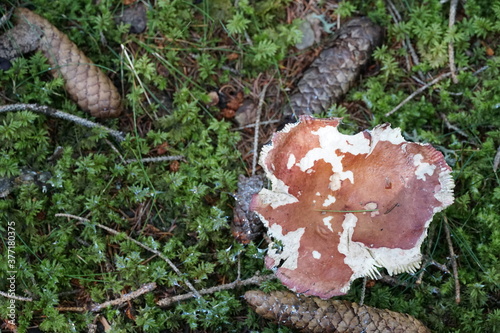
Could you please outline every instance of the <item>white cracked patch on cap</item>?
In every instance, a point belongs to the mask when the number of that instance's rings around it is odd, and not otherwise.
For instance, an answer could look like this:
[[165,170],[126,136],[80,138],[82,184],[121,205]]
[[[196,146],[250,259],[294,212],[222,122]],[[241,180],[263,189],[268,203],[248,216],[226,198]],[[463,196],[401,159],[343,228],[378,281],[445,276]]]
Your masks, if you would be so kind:
[[274,224],[268,228],[268,234],[276,240],[281,242],[281,249],[277,249],[274,243],[270,244],[267,256],[274,259],[275,263],[279,263],[283,260],[283,264],[279,267],[292,270],[297,269],[297,265],[301,240],[302,236],[305,232],[305,228],[298,228],[297,230],[288,232],[286,235],[283,234],[281,225],[277,224]]
[[294,196],[288,193],[284,192],[280,192],[273,190],[273,191],[263,188],[259,193],[259,199],[261,203],[265,205],[270,205],[274,209],[281,206],[298,202],[299,200]]
[[321,253],[315,250],[313,252],[312,250],[312,255],[314,259],[320,259],[321,257]]
[[327,207],[334,203],[336,200],[336,198],[332,195],[328,195],[327,199],[324,201],[323,206],[323,207]]
[[[352,270],[353,274],[345,290],[349,290],[351,282],[360,277],[368,276],[372,278],[379,278],[380,274],[377,269],[379,267],[384,267],[390,275],[398,274],[404,272],[414,272],[420,267],[421,259],[420,246],[426,236],[425,231],[415,245],[415,246],[409,249],[391,248],[384,247],[376,248],[370,247],[360,242],[353,241],[352,238],[358,219],[353,213],[346,214],[342,225],[343,231],[340,235],[340,242],[338,246],[338,251],[345,255],[344,263],[348,265]],[[431,218],[426,225],[430,222]]]
[[327,226],[328,229],[333,232],[333,230],[332,226],[331,221],[333,218],[333,216],[328,216],[324,218],[323,217],[323,222],[325,226]]
[[419,154],[417,154],[413,156],[413,164],[418,168],[415,170],[415,174],[417,178],[417,179],[421,180],[426,181],[426,174],[430,176],[432,176],[433,175],[436,168],[436,165],[432,165],[428,163],[424,162],[422,162],[423,158],[423,155]]
[[290,154],[289,158],[287,162],[287,169],[291,169],[294,165],[296,162],[296,158],[294,154]]

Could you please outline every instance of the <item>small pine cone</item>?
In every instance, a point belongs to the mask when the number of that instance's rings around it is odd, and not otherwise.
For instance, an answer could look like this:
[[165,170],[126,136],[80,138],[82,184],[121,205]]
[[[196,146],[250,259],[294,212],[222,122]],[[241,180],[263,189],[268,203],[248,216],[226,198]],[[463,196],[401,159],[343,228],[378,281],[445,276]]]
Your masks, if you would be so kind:
[[269,294],[256,290],[245,292],[245,298],[259,315],[283,325],[305,332],[332,333],[337,332],[366,333],[431,333],[428,328],[412,316],[384,309],[380,309],[339,300],[322,300],[316,297],[299,296],[290,292],[276,291]]
[[343,25],[339,30],[331,48],[323,50],[306,71],[298,84],[297,91],[290,98],[290,103],[285,107],[283,117],[289,121],[295,121],[299,115],[309,115],[319,113],[328,109],[332,104],[337,102],[349,89],[357,79],[362,69],[367,63],[371,53],[382,42],[382,29],[365,17],[353,19]]
[[84,110],[90,112],[92,116],[104,118],[119,116],[122,110],[121,103],[121,98],[117,89],[109,78],[63,33],[45,19],[25,8],[17,8],[15,12],[16,18],[18,24],[27,24],[31,27],[36,27],[41,37],[38,44],[38,48],[47,57],[48,61],[53,68],[51,72],[55,76],[61,75],[65,82],[65,88],[73,100]]

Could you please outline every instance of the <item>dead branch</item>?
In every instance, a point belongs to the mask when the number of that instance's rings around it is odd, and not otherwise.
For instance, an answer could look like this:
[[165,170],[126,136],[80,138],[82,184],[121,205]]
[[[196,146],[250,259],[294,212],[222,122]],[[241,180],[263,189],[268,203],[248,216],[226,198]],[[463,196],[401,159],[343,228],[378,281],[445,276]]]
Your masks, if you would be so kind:
[[0,296],[1,296],[12,299],[20,301],[32,302],[33,300],[33,298],[20,296],[12,294],[7,293],[2,291],[0,291]]
[[132,292],[126,294],[119,298],[99,304],[94,305],[90,309],[90,311],[95,312],[99,312],[107,307],[121,304],[127,302],[153,290],[156,289],[157,286],[155,282],[151,282],[153,283],[148,283],[144,285],[140,288]]
[[456,259],[457,257],[454,252],[453,245],[451,238],[451,232],[450,234],[449,224],[446,216],[444,216],[444,229],[449,249],[451,265],[452,265],[453,276],[455,281],[455,301],[457,305],[461,302],[460,289],[460,282],[458,276],[458,268]]
[[[453,82],[456,84],[458,83],[458,79],[456,73],[456,69],[454,55],[454,47],[453,40],[450,40],[449,45],[448,43],[449,64],[450,70]],[[450,4],[449,21],[449,33],[451,33],[451,31],[455,23],[456,15],[456,9],[458,2],[458,0],[451,0]]]
[[259,101],[257,109],[255,124],[254,140],[253,149],[254,152],[252,162],[252,176],[256,175],[255,174],[257,164],[258,150],[259,129],[260,129],[259,125],[262,112],[262,109],[267,89],[271,82],[270,80],[263,88],[259,96]]
[[[256,275],[245,280],[237,280],[233,282],[209,288],[203,289],[198,292],[201,294],[211,294],[220,291],[233,289],[237,287],[245,286],[255,284],[259,284],[265,281],[276,278],[277,277],[273,274],[268,275],[262,275],[264,276]],[[165,307],[170,306],[172,303],[192,298],[195,296],[194,293],[188,293],[180,295],[161,299],[156,304],[160,306]]]
[[120,142],[125,140],[124,133],[116,130],[114,130],[102,125],[77,116],[60,111],[47,106],[35,104],[25,104],[22,103],[18,104],[12,104],[8,105],[0,106],[0,113],[7,112],[22,111],[26,111],[24,110],[40,113],[44,115],[61,119],[71,121],[79,125],[91,128],[98,128],[103,130]]
[[[152,248],[136,240],[125,234],[124,237],[128,240],[133,242],[143,248],[157,255],[166,262],[172,269],[176,273],[182,278],[184,278],[182,273],[169,258],[159,251]],[[82,223],[86,223],[91,221],[74,215],[68,214],[55,214],[56,217],[65,217],[79,220]],[[113,229],[98,223],[94,223],[94,225],[107,231],[112,234],[117,235],[121,234],[119,232]],[[184,282],[197,298],[202,296],[199,293],[189,281],[185,278]]]

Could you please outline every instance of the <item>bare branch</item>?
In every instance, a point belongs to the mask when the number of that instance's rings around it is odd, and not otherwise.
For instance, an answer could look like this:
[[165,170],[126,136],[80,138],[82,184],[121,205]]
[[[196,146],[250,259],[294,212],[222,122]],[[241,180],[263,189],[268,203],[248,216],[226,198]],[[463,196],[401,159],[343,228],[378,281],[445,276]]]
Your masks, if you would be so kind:
[[454,252],[453,245],[451,238],[451,232],[450,234],[449,224],[446,216],[444,216],[444,229],[449,249],[451,263],[453,272],[453,276],[455,281],[455,301],[458,305],[461,301],[460,290],[460,282],[458,276],[458,268],[456,259],[457,257]]
[[[428,88],[434,85],[444,79],[451,76],[453,74],[450,72],[446,73],[445,73],[438,76],[434,79],[418,89],[406,98],[399,104],[393,109],[389,112],[384,115],[387,117],[391,115],[397,111],[408,102],[416,96],[421,93]],[[462,68],[459,70],[463,70],[466,68]]]
[[43,114],[49,116],[66,120],[71,121],[79,125],[91,128],[98,128],[103,130],[120,142],[125,140],[124,133],[93,122],[86,119],[51,108],[47,106],[35,104],[20,104],[12,104],[8,105],[0,106],[0,113],[5,112],[24,111],[26,110]]
[[[233,289],[237,287],[245,286],[255,284],[259,284],[265,281],[272,279],[276,277],[273,273],[269,275],[262,275],[264,276],[256,275],[245,280],[237,280],[231,283],[221,285],[205,289],[199,291],[200,294],[211,294],[220,291]],[[161,299],[156,304],[162,307],[166,307],[172,304],[172,303],[192,298],[195,296],[192,292],[180,295]]]
[[116,299],[92,306],[89,311],[95,312],[99,312],[107,307],[121,304],[127,302],[153,290],[157,287],[156,283],[152,282],[153,283],[148,283],[144,285],[140,288],[134,291],[124,295],[121,297]]
[[258,150],[259,126],[262,110],[263,105],[267,89],[271,82],[270,80],[263,88],[260,94],[259,99],[259,105],[258,103],[256,118],[255,123],[254,142],[253,149],[254,151],[252,163],[252,176],[255,175],[256,168],[257,164]]
[[[140,242],[125,234],[124,233],[124,237],[129,240],[143,248],[155,254],[165,261],[172,269],[176,273],[182,278],[184,278],[183,274],[175,265],[172,261],[161,252],[150,247]],[[56,217],[65,217],[80,220],[80,223],[86,222],[90,222],[90,220],[86,219],[76,216],[68,214],[55,214]],[[98,223],[93,223],[94,225],[107,231],[112,234],[117,235],[121,234],[119,232],[113,229]],[[189,281],[185,278],[184,282],[197,298],[202,296],[199,293]]]
[[[449,45],[448,43],[449,64],[450,70],[453,82],[456,84],[458,83],[458,79],[456,73],[456,69],[454,55],[454,47],[453,40],[450,40]],[[451,33],[453,27],[455,23],[456,15],[456,9],[458,2],[458,0],[451,0],[450,4],[449,21],[449,29],[448,33]]]
[[173,156],[164,156],[147,158],[135,159],[128,159],[124,161],[127,164],[129,164],[137,162],[147,163],[148,162],[161,162],[168,161],[183,160],[185,157],[182,155],[177,155]]
[[0,291],[0,296],[1,296],[12,299],[20,301],[32,302],[33,300],[33,298],[28,297],[24,297],[7,293],[5,292]]

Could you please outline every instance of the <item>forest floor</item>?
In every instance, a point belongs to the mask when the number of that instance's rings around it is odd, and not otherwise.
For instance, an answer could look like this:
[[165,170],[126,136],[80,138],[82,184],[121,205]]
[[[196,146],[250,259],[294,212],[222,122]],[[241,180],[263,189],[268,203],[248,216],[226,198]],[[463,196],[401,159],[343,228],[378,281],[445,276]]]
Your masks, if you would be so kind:
[[[445,155],[455,181],[455,203],[435,216],[423,245],[424,263],[416,273],[374,280],[357,279],[344,299],[412,315],[436,332],[500,332],[500,94],[500,2],[481,0],[457,1],[381,1],[231,0],[199,1],[156,0],[10,1],[4,3],[0,15],[17,6],[27,6],[60,29],[108,74],[122,95],[125,112],[117,119],[95,120],[71,102],[61,78],[54,79],[44,55],[36,51],[18,58],[0,69],[0,105],[35,103],[71,113],[127,134],[121,143],[102,129],[89,129],[75,123],[28,111],[0,112],[0,180],[8,179],[11,187],[0,191],[0,272],[0,292],[0,328],[2,332],[138,332],[293,332],[290,328],[257,316],[241,296],[250,288],[267,291],[287,289],[276,279],[259,278],[273,273],[263,265],[268,245],[264,239],[244,244],[237,242],[230,230],[239,175],[262,174],[256,154],[269,141],[281,119],[283,107],[307,67],[329,43],[338,27],[353,17],[366,16],[384,28],[384,40],[349,93],[319,117],[343,117],[343,133],[352,134],[388,122],[400,128],[406,140],[431,144]],[[130,14],[133,30],[118,19],[127,8],[137,8]],[[10,23],[3,19],[0,34],[9,29]],[[257,133],[255,124],[257,112],[261,115]],[[10,289],[19,297],[8,296]]]

